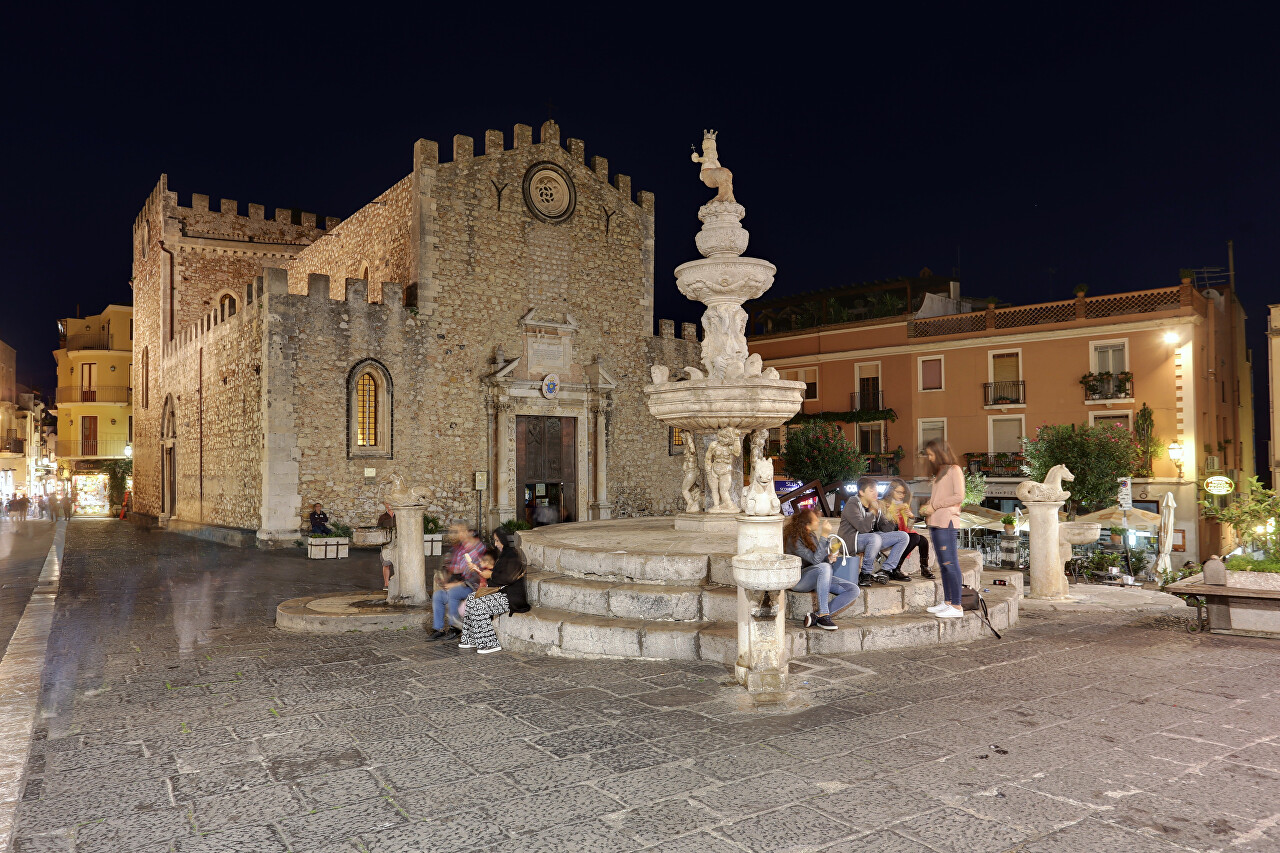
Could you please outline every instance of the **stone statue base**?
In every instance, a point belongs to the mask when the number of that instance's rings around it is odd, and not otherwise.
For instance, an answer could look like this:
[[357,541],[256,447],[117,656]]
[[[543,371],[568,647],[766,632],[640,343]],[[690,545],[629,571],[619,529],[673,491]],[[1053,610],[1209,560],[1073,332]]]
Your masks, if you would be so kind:
[[1065,501],[1033,501],[1023,501],[1029,514],[1031,587],[1029,598],[1049,600],[1060,600],[1068,598],[1068,582],[1066,577],[1060,548],[1058,513]]
[[738,555],[732,559],[733,578],[738,587],[737,603],[738,653],[735,668],[736,679],[754,696],[778,696],[786,691],[789,652],[786,633],[786,590],[795,585],[800,578],[801,562],[798,557],[782,553],[783,516],[758,516],[738,515],[735,520],[738,534]]
[[733,534],[737,532],[737,516],[730,514],[724,514],[702,512],[698,513],[682,513],[675,516],[674,526],[676,530],[708,533],[709,534]]
[[388,603],[404,605],[425,605],[431,600],[431,591],[427,584],[423,543],[423,519],[424,505],[392,505],[396,520],[396,545],[394,563],[395,575],[389,583],[387,598]]

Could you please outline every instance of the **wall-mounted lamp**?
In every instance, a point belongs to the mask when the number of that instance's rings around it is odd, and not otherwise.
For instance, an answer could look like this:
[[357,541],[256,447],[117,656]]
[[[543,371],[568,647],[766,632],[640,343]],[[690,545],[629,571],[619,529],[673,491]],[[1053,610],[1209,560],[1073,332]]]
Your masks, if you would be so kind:
[[1177,332],[1171,330],[1164,333],[1163,338],[1164,342],[1168,344],[1176,344],[1179,340],[1179,336]]
[[1179,481],[1183,476],[1183,461],[1184,449],[1180,443],[1174,441],[1168,446],[1167,451],[1170,459],[1177,467]]
[[126,457],[131,458],[133,455],[133,449],[131,444],[126,444],[124,451]]

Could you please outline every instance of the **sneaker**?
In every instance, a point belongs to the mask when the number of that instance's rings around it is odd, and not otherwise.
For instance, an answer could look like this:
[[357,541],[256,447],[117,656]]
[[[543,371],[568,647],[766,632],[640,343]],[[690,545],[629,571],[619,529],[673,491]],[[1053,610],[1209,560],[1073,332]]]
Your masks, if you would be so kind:
[[804,626],[806,629],[812,627],[814,623],[816,614],[812,612],[805,614],[803,621]]
[[448,636],[449,632],[445,630],[434,630],[426,636],[427,641],[434,641],[442,639]]
[[502,649],[500,645],[478,649],[478,654],[487,654],[501,651]]
[[829,615],[820,615],[812,621],[815,626],[825,630],[837,630],[838,626],[833,621]]
[[871,587],[873,580],[873,575],[866,573],[860,573],[858,581],[858,586],[863,587]]
[[943,610],[950,608],[950,604],[945,602],[925,608],[927,612],[935,614]]
[[456,648],[463,649],[473,649],[477,647],[473,644],[475,643],[465,642],[459,642]]
[[889,575],[883,571],[879,571],[872,576],[872,579],[875,583],[888,585],[889,581]]
[[951,605],[948,605],[946,609],[935,612],[934,615],[939,618],[963,618],[964,614],[964,611]]
[[911,581],[911,577],[899,569],[895,568],[894,570],[888,573],[888,577],[894,581],[905,582]]

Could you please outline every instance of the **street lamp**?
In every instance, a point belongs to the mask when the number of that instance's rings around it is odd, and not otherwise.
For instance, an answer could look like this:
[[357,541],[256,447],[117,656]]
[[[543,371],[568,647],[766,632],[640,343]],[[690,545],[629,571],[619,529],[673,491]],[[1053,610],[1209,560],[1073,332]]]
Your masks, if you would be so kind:
[[1173,344],[1178,342],[1179,336],[1177,332],[1173,331],[1166,331],[1163,336],[1164,343]]
[[126,444],[124,451],[126,457],[130,459],[133,455],[133,449],[131,444]]
[[1167,448],[1170,460],[1177,466],[1178,476],[1179,481],[1183,478],[1183,464],[1182,464],[1184,449],[1177,441],[1173,441]]

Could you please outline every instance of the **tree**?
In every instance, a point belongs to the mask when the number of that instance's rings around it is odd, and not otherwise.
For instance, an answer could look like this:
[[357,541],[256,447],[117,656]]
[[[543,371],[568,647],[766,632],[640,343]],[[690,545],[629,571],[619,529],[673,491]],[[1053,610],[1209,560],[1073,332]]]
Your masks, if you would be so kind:
[[980,472],[966,472],[964,476],[965,482],[965,495],[962,506],[979,505],[985,498],[986,485],[985,476]]
[[1280,558],[1280,544],[1277,539],[1277,527],[1274,519],[1280,515],[1280,498],[1275,491],[1264,488],[1256,476],[1251,477],[1246,487],[1225,507],[1219,507],[1210,500],[1201,501],[1201,507],[1205,516],[1231,526],[1241,542],[1262,549],[1269,558]]
[[105,465],[104,469],[108,476],[108,488],[109,504],[118,506],[123,503],[128,478],[132,476],[133,462],[131,458],[113,460]]
[[1145,402],[1134,418],[1134,434],[1138,441],[1140,448],[1142,463],[1135,473],[1139,476],[1151,476],[1153,469],[1153,460],[1160,458],[1164,452],[1165,446],[1163,440],[1154,433],[1154,413]]
[[1115,503],[1118,497],[1119,478],[1131,476],[1142,467],[1141,448],[1137,439],[1129,430],[1117,424],[1091,426],[1070,424],[1066,425],[1041,425],[1034,438],[1024,438],[1025,471],[1033,480],[1042,481],[1053,466],[1063,464],[1076,479],[1064,483],[1063,488],[1072,494],[1067,507],[1070,515],[1099,510]]
[[849,441],[840,427],[833,423],[813,422],[786,430],[786,442],[780,454],[780,458],[788,475],[805,483],[816,480],[823,484],[851,480],[865,472],[866,464],[853,443]]

